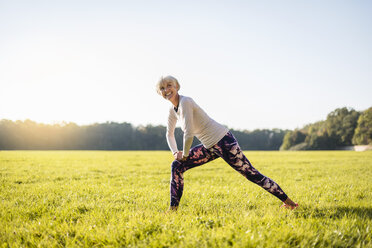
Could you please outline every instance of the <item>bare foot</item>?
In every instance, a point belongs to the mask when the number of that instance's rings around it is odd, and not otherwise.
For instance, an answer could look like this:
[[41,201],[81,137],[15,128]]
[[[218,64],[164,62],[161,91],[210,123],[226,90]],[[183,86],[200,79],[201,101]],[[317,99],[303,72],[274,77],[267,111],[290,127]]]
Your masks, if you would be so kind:
[[167,213],[176,212],[178,208],[178,206],[170,206],[166,212]]
[[292,209],[292,210],[298,207],[298,204],[294,202],[289,198],[287,198],[284,202],[284,204],[280,207],[288,208]]

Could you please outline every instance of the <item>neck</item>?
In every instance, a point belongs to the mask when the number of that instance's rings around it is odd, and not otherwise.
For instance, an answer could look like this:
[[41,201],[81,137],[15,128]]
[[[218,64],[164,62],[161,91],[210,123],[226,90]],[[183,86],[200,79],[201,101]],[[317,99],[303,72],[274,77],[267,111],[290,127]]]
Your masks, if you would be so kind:
[[173,107],[177,107],[178,106],[180,97],[178,93],[173,99],[170,99],[171,103],[175,106]]

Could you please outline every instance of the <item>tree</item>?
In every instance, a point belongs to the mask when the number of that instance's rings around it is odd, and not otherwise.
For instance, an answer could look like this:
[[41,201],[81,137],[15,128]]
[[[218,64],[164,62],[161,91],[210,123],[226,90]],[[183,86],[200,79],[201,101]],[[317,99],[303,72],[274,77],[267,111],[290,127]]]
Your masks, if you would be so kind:
[[287,131],[287,130],[274,129],[270,130],[266,129],[257,129],[253,131],[249,131],[245,130],[243,131],[235,130],[231,129],[231,131],[236,138],[239,142],[239,144],[243,150],[278,150],[282,144],[283,138]]
[[352,140],[354,145],[365,145],[372,144],[372,107],[365,111],[359,116],[357,128],[356,129]]
[[331,112],[327,117],[326,123],[327,135],[331,139],[335,146],[347,146],[352,145],[352,140],[357,123],[360,113],[351,108],[339,108]]
[[284,137],[282,147],[281,145],[280,150],[288,150],[292,147],[305,141],[306,137],[306,134],[299,130],[294,130],[296,131],[291,131],[287,133],[286,134]]

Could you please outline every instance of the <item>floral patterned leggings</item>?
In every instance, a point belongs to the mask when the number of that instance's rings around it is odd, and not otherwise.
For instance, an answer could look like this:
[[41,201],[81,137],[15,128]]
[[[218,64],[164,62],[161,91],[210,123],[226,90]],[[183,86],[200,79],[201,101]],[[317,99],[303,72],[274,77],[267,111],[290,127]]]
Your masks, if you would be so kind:
[[201,144],[192,148],[186,161],[181,162],[176,160],[172,162],[171,183],[170,189],[171,201],[170,206],[178,206],[182,196],[184,183],[183,177],[183,173],[188,170],[206,163],[220,157],[224,159],[230,166],[252,182],[260,186],[278,198],[282,201],[285,201],[288,197],[280,187],[280,186],[271,179],[263,175],[253,167],[242,151],[237,141],[230,131],[218,142],[218,143],[211,148],[207,149]]

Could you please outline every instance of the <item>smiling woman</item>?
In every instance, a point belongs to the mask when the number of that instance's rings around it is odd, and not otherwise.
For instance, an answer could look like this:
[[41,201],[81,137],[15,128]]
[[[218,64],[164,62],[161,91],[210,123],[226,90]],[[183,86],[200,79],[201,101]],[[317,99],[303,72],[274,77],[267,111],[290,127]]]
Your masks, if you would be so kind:
[[[177,210],[183,193],[183,173],[188,170],[196,167],[221,157],[234,169],[240,173],[249,180],[258,185],[284,202],[283,206],[292,209],[297,208],[298,204],[294,203],[273,180],[263,175],[253,167],[242,151],[237,141],[233,135],[228,129],[211,118],[196,104],[192,98],[184,96],[178,94],[180,87],[178,80],[171,76],[161,78],[156,87],[157,91],[164,99],[169,100],[172,104],[169,113],[168,123],[166,136],[169,147],[172,152],[175,159],[172,164],[171,183],[170,195],[171,193],[170,210]],[[183,150],[179,152],[174,134],[176,124],[178,120],[181,122],[181,127],[184,133],[183,140]],[[191,147],[194,136],[203,143],[192,148]]]
[[177,79],[172,76],[166,76],[168,77],[163,77],[161,78],[156,86],[157,92],[165,98],[169,100],[170,100],[170,98],[175,96],[176,95],[174,91],[175,90],[179,91],[180,89],[180,85]]

